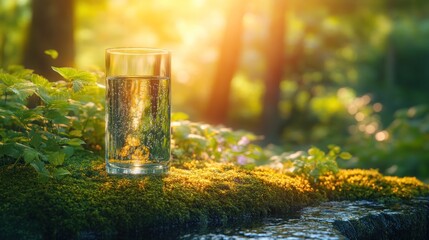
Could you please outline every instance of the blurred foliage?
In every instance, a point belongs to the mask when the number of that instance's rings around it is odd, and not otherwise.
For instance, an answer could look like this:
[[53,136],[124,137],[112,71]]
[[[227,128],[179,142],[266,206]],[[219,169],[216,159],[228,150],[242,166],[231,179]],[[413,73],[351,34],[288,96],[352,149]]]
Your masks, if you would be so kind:
[[28,0],[23,0],[19,1],[14,0],[10,1],[1,1],[0,4],[0,68],[5,68],[11,64],[16,64],[20,62],[27,29],[31,14],[30,5]]
[[[422,0],[410,1],[364,0],[356,2],[338,0],[306,1],[293,1],[288,1],[286,20],[285,53],[284,74],[281,86],[281,100],[278,105],[282,124],[279,134],[282,140],[281,150],[292,151],[307,148],[313,145],[320,148],[332,144],[341,145],[344,149],[353,153],[354,159],[343,166],[377,167],[387,174],[416,175],[423,179],[429,179],[429,169],[425,130],[427,123],[424,117],[400,117],[401,113],[428,106],[429,72],[427,65],[429,53],[429,19],[427,13],[429,9],[429,2]],[[166,0],[149,1],[127,0],[77,0],[75,35],[77,51],[76,63],[79,68],[90,69],[102,69],[104,59],[103,48],[115,46],[147,46],[169,48],[173,55],[172,76],[173,100],[173,111],[187,113],[191,119],[200,120],[210,89],[218,55],[220,39],[225,25],[226,10],[231,1],[195,0],[184,0],[176,3]],[[275,1],[247,0],[246,13],[243,19],[244,32],[240,63],[232,82],[232,92],[228,126],[255,131],[263,107],[261,102],[264,91],[265,56],[270,19],[270,7]],[[29,0],[12,0],[0,2],[0,54],[1,66],[5,67],[12,63],[19,63],[30,15]],[[216,133],[205,133],[201,126],[190,122],[181,122],[180,126],[189,130],[193,134],[207,138],[230,133],[221,127],[212,129]],[[205,150],[210,155],[217,155],[216,146],[232,147],[231,143],[214,143],[211,139],[203,150],[194,145],[196,155],[201,155]],[[234,141],[240,140],[246,133],[236,134]],[[244,151],[236,154],[252,155]]]
[[[325,152],[316,147],[309,148],[308,151],[285,152],[281,149],[271,147],[263,148],[253,143],[258,137],[251,133],[244,131],[234,131],[228,128],[222,127],[218,127],[202,123],[196,123],[180,119],[187,118],[186,114],[176,112],[173,116],[172,131],[173,135],[172,148],[173,164],[180,167],[194,165],[204,165],[207,161],[211,161],[223,163],[231,163],[248,169],[252,169],[258,166],[269,167],[279,172],[297,176],[301,176],[315,183],[320,177],[329,173],[334,174],[339,171],[337,162],[337,158],[346,159],[350,159],[351,155],[347,152],[342,152],[340,147],[332,145],[328,146],[329,150]],[[204,160],[201,162],[195,162],[195,160]]]
[[386,174],[404,176],[415,176],[428,182],[429,171],[427,164],[429,157],[429,109],[427,105],[421,105],[405,109],[399,110],[396,112],[394,121],[386,128],[362,135],[356,135],[351,138],[347,148],[355,155],[359,157],[358,161],[350,162],[350,167],[356,167],[377,168]]

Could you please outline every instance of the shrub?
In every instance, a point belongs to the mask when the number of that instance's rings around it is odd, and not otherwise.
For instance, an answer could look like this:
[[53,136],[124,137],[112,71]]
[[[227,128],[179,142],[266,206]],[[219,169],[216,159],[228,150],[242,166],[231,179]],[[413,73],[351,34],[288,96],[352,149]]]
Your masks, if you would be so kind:
[[[5,70],[0,70],[0,161],[22,161],[31,165],[42,176],[59,178],[70,173],[62,166],[64,161],[71,157],[76,150],[81,150],[86,143],[101,142],[100,133],[103,128],[103,107],[100,96],[89,100],[87,96],[98,96],[102,93],[96,83],[97,79],[96,75],[70,68],[52,68],[66,80],[54,82],[50,82],[45,78],[19,66],[12,66]],[[33,108],[27,107],[29,96],[36,95],[40,100],[40,104]]]

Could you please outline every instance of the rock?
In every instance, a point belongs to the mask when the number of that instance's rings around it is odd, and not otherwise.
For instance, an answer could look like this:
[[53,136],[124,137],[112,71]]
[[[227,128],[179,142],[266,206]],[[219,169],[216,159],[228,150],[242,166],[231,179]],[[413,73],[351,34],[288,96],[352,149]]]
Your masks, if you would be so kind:
[[333,226],[349,239],[427,239],[429,236],[429,198],[420,198],[408,202],[398,203],[389,205],[372,203],[363,201],[354,203],[349,203],[350,207],[345,208],[349,210],[351,206],[356,206],[349,214],[351,215],[341,219],[337,219],[333,222]]
[[268,218],[256,226],[228,228],[220,230],[206,231],[205,233],[189,234],[182,235],[181,239],[234,239],[238,238],[299,239],[427,239],[429,235],[429,198],[417,198],[413,200],[399,201],[387,203],[379,203],[371,201],[362,200],[358,201],[336,201],[326,202],[314,207],[307,207],[298,212],[296,216],[287,219],[283,218]]

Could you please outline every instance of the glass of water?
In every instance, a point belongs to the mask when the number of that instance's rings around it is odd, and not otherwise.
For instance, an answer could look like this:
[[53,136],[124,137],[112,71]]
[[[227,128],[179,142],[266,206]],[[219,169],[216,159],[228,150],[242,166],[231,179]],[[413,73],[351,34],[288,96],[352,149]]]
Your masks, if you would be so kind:
[[170,112],[171,98],[170,91],[171,87],[170,76],[170,54],[167,50],[147,48],[111,48],[106,50],[106,151],[106,171],[111,174],[142,174],[146,175],[167,173],[169,168],[170,152]]

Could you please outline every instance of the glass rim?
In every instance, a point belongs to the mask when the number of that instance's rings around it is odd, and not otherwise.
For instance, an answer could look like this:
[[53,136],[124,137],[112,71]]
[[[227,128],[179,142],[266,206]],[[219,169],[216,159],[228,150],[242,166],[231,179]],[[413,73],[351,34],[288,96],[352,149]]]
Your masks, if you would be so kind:
[[169,55],[170,51],[160,48],[140,47],[111,47],[113,48],[108,48],[104,51],[108,54],[121,55]]

